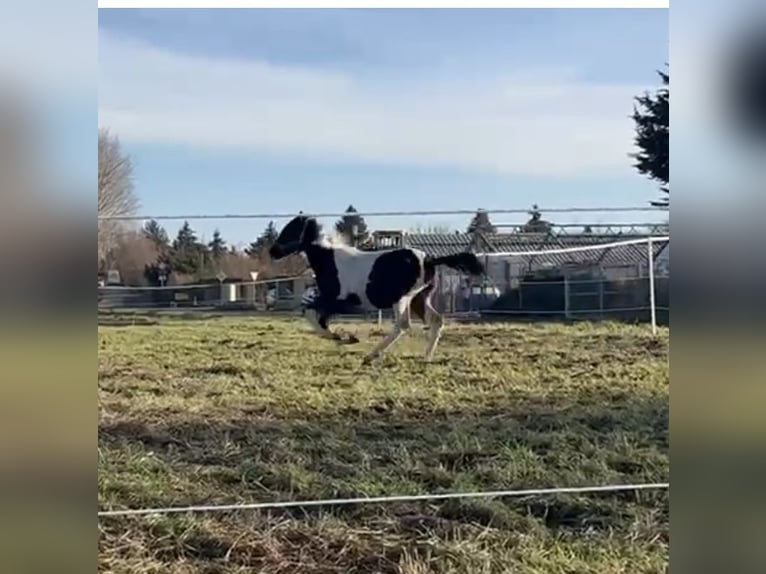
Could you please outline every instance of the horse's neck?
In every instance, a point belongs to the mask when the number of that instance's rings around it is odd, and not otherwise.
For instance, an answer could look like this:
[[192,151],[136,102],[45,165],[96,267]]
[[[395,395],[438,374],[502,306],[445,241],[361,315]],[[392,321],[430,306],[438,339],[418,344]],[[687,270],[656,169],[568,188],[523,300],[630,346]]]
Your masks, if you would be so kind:
[[306,255],[309,265],[317,276],[325,270],[327,269],[330,260],[334,260],[334,254],[333,249],[329,246],[318,244],[312,244],[306,251]]
[[309,265],[316,275],[321,273],[332,265],[337,266],[340,260],[347,260],[348,257],[354,258],[363,253],[355,248],[344,245],[333,245],[324,242],[312,244],[306,251],[306,255]]

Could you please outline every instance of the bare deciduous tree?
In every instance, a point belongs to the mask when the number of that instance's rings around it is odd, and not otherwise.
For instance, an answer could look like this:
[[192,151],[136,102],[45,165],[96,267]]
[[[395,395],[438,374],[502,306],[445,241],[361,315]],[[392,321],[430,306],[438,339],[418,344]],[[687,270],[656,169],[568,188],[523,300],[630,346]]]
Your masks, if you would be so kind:
[[266,249],[261,249],[255,256],[250,258],[255,260],[257,269],[261,274],[262,278],[299,276],[309,269],[305,256],[294,254],[277,261],[272,260],[268,254]]
[[[98,217],[113,217],[134,215],[139,207],[133,184],[133,167],[129,156],[123,152],[118,138],[110,133],[107,128],[99,128],[98,135]],[[114,248],[122,225],[119,220],[98,220],[98,255],[100,263],[106,259]]]
[[155,264],[160,254],[158,246],[149,238],[139,232],[134,231],[115,236],[115,241],[110,258],[114,267],[119,270],[121,279],[126,285],[146,285],[146,281],[144,273],[146,266]]
[[222,256],[219,262],[219,269],[225,273],[227,277],[232,278],[248,280],[250,277],[250,272],[258,270],[257,262],[254,259],[242,254],[237,254],[227,253]]

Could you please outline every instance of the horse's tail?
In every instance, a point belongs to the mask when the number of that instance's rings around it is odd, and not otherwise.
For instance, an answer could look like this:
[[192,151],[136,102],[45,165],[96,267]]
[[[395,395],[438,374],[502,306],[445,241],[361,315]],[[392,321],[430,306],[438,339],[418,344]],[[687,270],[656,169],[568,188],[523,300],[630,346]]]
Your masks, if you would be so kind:
[[463,252],[461,253],[438,257],[427,257],[424,263],[426,267],[432,269],[439,265],[444,265],[453,269],[476,276],[484,275],[485,271],[484,267],[476,255],[469,252]]

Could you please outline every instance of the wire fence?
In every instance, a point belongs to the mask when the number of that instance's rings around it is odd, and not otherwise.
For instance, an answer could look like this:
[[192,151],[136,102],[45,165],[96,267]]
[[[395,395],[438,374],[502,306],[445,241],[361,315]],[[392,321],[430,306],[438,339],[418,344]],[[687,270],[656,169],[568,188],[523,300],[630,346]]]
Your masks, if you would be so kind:
[[[465,294],[453,289],[434,294],[437,307],[443,309],[447,316],[455,318],[475,316],[554,316],[614,319],[622,314],[645,315],[652,311],[648,293],[648,276],[641,275],[616,282],[602,278],[555,280],[525,280],[506,290],[478,287]],[[304,277],[290,277],[261,282],[187,285],[156,287],[107,286],[98,288],[98,305],[100,310],[127,310],[244,311],[268,313],[279,312],[295,314],[302,311],[300,298],[303,292],[294,286],[295,282],[302,281]],[[662,293],[660,303],[655,305],[656,312],[668,313],[667,295],[669,275],[655,276],[656,289]],[[378,311],[370,309],[345,316],[371,319],[378,318]],[[509,299],[508,293],[516,293],[515,299]],[[390,317],[387,310],[380,313],[384,317]],[[619,301],[638,301],[634,305]]]
[[439,500],[477,498],[499,498],[545,496],[567,494],[586,494],[616,492],[650,490],[669,490],[669,483],[641,483],[639,484],[621,484],[594,486],[543,488],[534,489],[461,492],[350,498],[295,501],[283,501],[195,506],[128,509],[115,509],[98,511],[98,518],[106,518],[186,513],[201,513],[293,508],[298,507],[304,508],[322,506],[336,506],[360,504],[381,504],[401,502],[435,501]]
[[[273,213],[225,213],[221,214],[139,215],[99,215],[97,220],[104,221],[193,220],[260,219],[278,220],[283,219],[288,219],[301,215],[310,215],[317,218],[336,218],[348,216],[349,212],[334,212],[306,214],[302,212],[275,212]],[[654,212],[667,213],[667,209],[645,206],[636,206],[632,207],[585,207],[539,208],[538,212],[551,213],[611,213]],[[470,215],[477,214],[477,209],[461,209],[457,210],[416,210],[354,212],[353,215],[364,217],[441,216]],[[504,214],[529,215],[530,208],[498,209],[482,209],[478,210],[490,214]]]

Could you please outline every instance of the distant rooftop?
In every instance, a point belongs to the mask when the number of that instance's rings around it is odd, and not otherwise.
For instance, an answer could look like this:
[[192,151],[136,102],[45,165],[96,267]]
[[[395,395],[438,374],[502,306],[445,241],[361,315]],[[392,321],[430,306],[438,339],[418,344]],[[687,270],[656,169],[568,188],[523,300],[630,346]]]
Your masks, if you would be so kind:
[[[647,233],[615,233],[612,225],[609,233],[583,233],[580,225],[580,232],[556,233],[476,233],[472,234],[460,232],[448,233],[409,233],[401,231],[385,231],[374,234],[377,248],[406,247],[416,248],[436,257],[467,251],[478,253],[494,253],[536,251],[578,247],[595,246],[602,244],[647,237]],[[607,266],[614,266],[634,264],[645,264],[649,258],[646,243],[623,245],[602,250],[598,249],[564,253],[549,253],[526,257],[528,261],[534,259],[534,266],[560,266],[573,263],[597,263]],[[664,248],[667,242],[653,244],[653,254],[655,258]]]

